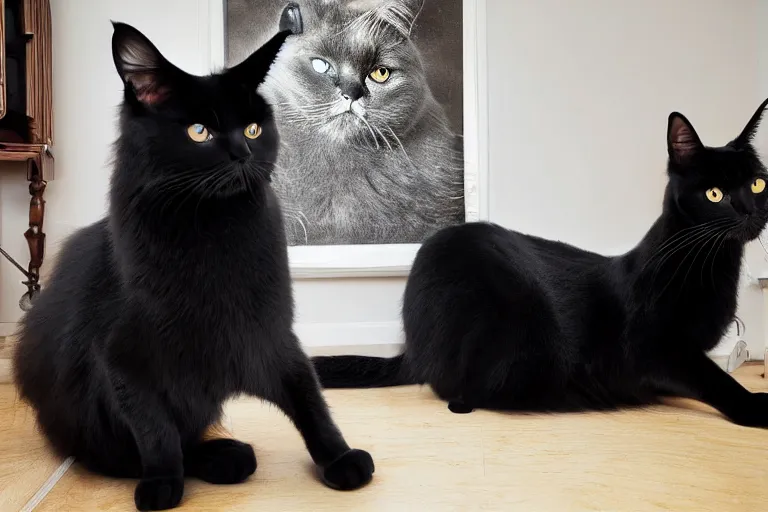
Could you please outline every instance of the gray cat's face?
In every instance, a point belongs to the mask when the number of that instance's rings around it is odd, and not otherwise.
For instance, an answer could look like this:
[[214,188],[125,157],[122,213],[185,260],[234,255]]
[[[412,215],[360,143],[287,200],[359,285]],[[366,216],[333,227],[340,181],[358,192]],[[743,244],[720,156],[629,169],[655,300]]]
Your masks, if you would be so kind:
[[418,51],[408,37],[421,3],[414,0],[368,2],[316,1],[301,6],[305,33],[289,38],[272,71],[265,90],[281,113],[281,119],[301,129],[306,134],[320,133],[329,142],[373,146],[396,140],[405,134],[419,118],[425,95],[430,93]]

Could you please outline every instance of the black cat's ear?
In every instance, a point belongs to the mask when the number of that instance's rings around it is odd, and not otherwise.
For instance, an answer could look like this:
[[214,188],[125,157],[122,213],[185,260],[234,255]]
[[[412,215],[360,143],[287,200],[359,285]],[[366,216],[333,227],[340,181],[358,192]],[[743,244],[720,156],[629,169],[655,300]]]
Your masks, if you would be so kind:
[[764,111],[768,105],[768,99],[766,99],[759,107],[753,115],[739,136],[730,143],[730,145],[739,148],[743,147],[751,143],[760,124]]
[[242,62],[228,70],[227,74],[240,82],[256,87],[263,82],[271,66],[281,49],[286,39],[291,35],[291,31],[281,31],[263,45]]
[[285,7],[282,12],[279,24],[279,29],[281,32],[285,31],[289,31],[291,34],[296,35],[302,34],[304,30],[302,16],[300,6],[294,2],[290,2]]
[[155,106],[163,102],[170,93],[169,71],[173,68],[146,36],[132,26],[118,22],[113,22],[112,52],[115,65],[118,73],[125,84],[132,92],[138,101],[148,106]]
[[691,123],[681,114],[676,111],[669,115],[668,123],[667,140],[668,152],[670,160],[676,163],[681,164],[687,163],[703,146]]

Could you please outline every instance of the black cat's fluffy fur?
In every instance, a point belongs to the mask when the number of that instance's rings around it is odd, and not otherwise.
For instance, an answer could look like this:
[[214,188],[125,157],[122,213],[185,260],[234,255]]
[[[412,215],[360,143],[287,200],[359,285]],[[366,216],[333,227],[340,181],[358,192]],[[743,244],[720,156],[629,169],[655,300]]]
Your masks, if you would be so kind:
[[[285,237],[279,205],[269,183],[280,142],[270,108],[256,92],[287,35],[282,32],[238,66],[207,78],[188,75],[168,62],[142,34],[125,24],[115,24],[112,44],[116,67],[125,84],[108,218],[76,233],[66,244],[48,285],[24,320],[14,364],[15,378],[23,397],[35,407],[40,428],[60,455],[72,456],[89,469],[112,476],[140,478],[135,494],[135,505],[142,510],[174,507],[181,501],[185,475],[220,484],[241,482],[257,469],[252,446],[230,439],[201,440],[205,429],[219,420],[223,401],[241,393],[262,397],[278,405],[298,427],[326,485],[339,489],[353,489],[370,481],[374,468],[369,453],[350,449],[331,419],[311,365],[292,331],[293,306]],[[210,139],[194,143],[187,127],[197,123],[207,126]],[[263,129],[257,139],[246,138],[244,130],[253,122]]]
[[759,236],[768,219],[768,175],[751,143],[767,100],[736,139],[724,147],[704,147],[686,117],[674,112],[668,121],[668,181],[661,215],[635,249],[616,257],[602,256],[561,243],[522,234],[491,224],[476,223],[447,228],[428,240],[418,253],[406,288],[402,310],[406,340],[405,354],[389,359],[348,356],[315,358],[314,363],[322,384],[327,387],[373,387],[427,382],[454,412],[469,412],[474,408],[533,411],[572,411],[649,404],[666,395],[690,397],[710,404],[738,424],[768,428],[768,393],[749,393],[705,355],[715,346],[735,316],[739,278],[744,245]]

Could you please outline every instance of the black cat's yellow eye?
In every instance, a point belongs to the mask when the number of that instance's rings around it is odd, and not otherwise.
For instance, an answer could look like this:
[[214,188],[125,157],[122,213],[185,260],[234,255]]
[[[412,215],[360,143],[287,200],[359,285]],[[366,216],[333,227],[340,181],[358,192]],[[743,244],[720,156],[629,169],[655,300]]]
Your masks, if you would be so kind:
[[187,133],[191,140],[197,143],[202,143],[211,140],[212,136],[207,128],[203,124],[195,123],[197,124],[190,125],[187,129]]
[[255,139],[259,137],[262,133],[262,128],[256,123],[252,123],[245,128],[244,133],[247,138],[251,139]]
[[381,83],[385,83],[389,79],[391,74],[389,69],[385,67],[379,67],[372,71],[369,75],[374,82]]
[[723,198],[723,193],[718,187],[714,187],[707,190],[705,194],[709,201],[715,203],[719,203]]
[[763,192],[765,190],[766,186],[766,182],[764,179],[760,178],[756,178],[753,182],[751,186],[751,189],[754,194],[758,194]]

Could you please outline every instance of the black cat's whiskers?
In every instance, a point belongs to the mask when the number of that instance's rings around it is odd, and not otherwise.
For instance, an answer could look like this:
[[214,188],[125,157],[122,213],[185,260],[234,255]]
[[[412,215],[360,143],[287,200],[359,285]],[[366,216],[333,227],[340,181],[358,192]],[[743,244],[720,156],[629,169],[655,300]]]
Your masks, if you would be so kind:
[[207,189],[206,188],[213,181],[215,181],[218,176],[225,171],[222,166],[215,171],[210,173],[207,177],[197,182],[190,188],[188,192],[177,204],[173,214],[174,217],[179,215],[184,205],[191,199],[198,196],[198,202],[195,208],[195,216],[201,201],[207,197],[209,197],[206,193]]
[[[710,250],[713,248],[719,236],[726,234],[730,230],[726,229],[715,233],[714,233],[691,249],[685,257],[678,268],[681,268],[683,262],[687,259],[690,254],[694,254],[681,281],[678,292],[678,296],[682,293],[684,285],[686,284],[688,277],[696,262],[696,260],[701,252],[708,244],[712,243]],[[673,280],[677,272],[676,270],[669,282]],[[701,264],[702,271],[703,270],[706,259]],[[694,253],[693,252],[696,246],[699,249]]]
[[656,272],[654,272],[651,282],[651,287],[664,266],[665,262],[669,261],[673,255],[688,247],[689,248],[684,254],[674,271],[660,291],[656,294],[656,297],[662,297],[665,292],[674,281],[679,271],[683,267],[690,256],[693,255],[693,257],[688,265],[688,269],[680,283],[681,291],[685,284],[688,276],[697,258],[701,251],[708,243],[716,241],[717,237],[721,235],[727,236],[730,232],[738,227],[738,222],[728,219],[723,219],[728,221],[726,224],[719,223],[714,227],[710,227],[710,229],[696,235],[691,235],[684,244],[678,246],[657,264]]
[[[701,265],[700,280],[701,285],[703,286],[704,272],[710,255],[712,255],[712,259],[711,268],[714,269],[715,260],[720,248],[724,242],[729,232],[728,230],[727,230],[720,233],[715,240],[710,248]],[[715,288],[714,273],[712,269],[711,274],[711,283],[713,288]]]
[[[716,232],[717,227],[707,226],[707,229],[689,233],[675,242],[676,243],[670,245],[664,250],[657,253],[653,266],[647,265],[654,270],[651,281],[653,283],[666,262],[670,260],[674,255],[687,248],[693,245],[689,252],[701,241],[707,238],[711,235]],[[651,263],[649,259],[649,264]]]
[[641,269],[641,273],[656,263],[656,259],[665,255],[669,249],[673,246],[677,247],[682,242],[697,234],[717,226],[727,219],[717,219],[692,226],[678,231],[670,237],[662,242],[659,247],[655,249],[654,253],[650,256]]
[[158,186],[150,188],[148,187],[143,195],[137,197],[144,197],[148,199],[152,208],[155,205],[160,205],[159,215],[163,215],[167,206],[172,203],[177,196],[184,193],[197,182],[200,177],[205,176],[200,171],[196,170],[195,171],[183,172],[161,181]]
[[647,271],[652,271],[650,282],[650,287],[652,288],[659,274],[667,261],[680,251],[706,238],[714,232],[719,232],[719,229],[730,225],[734,222],[727,219],[720,219],[708,222],[682,230],[674,235],[666,242],[650,257],[640,270],[638,275],[642,275]]

